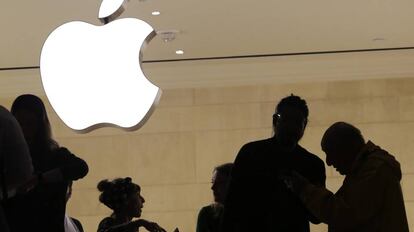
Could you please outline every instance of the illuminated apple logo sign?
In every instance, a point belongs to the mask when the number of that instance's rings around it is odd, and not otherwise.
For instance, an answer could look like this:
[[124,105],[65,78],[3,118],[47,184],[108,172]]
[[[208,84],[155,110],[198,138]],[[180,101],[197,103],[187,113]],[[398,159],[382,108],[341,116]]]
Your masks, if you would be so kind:
[[141,68],[141,48],[153,38],[156,34],[151,26],[144,21],[134,18],[126,18],[115,20],[124,10],[125,0],[103,0],[99,13],[99,19],[106,24],[102,26],[95,26],[84,22],[74,21],[61,25],[49,35],[43,46],[40,61],[40,68],[43,87],[54,110],[66,125],[78,132],[85,133],[104,126],[118,127],[127,130],[134,130],[140,128],[149,117],[159,101],[161,94],[161,90],[146,78]]

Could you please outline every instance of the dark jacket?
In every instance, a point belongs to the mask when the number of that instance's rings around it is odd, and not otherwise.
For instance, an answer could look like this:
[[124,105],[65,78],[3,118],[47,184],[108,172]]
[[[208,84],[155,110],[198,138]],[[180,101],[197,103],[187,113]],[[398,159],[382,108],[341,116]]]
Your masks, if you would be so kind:
[[213,204],[203,207],[200,211],[198,215],[196,230],[196,232],[219,232],[221,222],[222,218],[223,210],[224,209],[223,205],[217,203],[213,203]]
[[224,215],[222,229],[223,232],[249,232],[253,231],[268,232],[272,231],[291,232],[309,232],[309,221],[318,222],[306,209],[299,199],[289,191],[279,177],[280,174],[287,171],[295,170],[316,185],[320,186],[324,186],[326,177],[324,164],[321,159],[307,151],[299,145],[291,152],[287,153],[280,149],[275,138],[271,138],[264,140],[249,143],[243,146],[237,155],[233,169],[232,176],[225,205]]
[[[55,183],[41,183],[28,193],[24,195],[16,197],[8,201],[6,210],[10,228],[13,232],[37,231],[48,232],[64,232],[64,219],[66,208],[66,195],[68,182],[82,178],[88,173],[88,167],[85,161],[75,156],[67,148],[58,148],[50,152],[44,151],[31,151],[34,169],[36,173],[44,173],[51,170],[58,169],[62,176],[62,180]],[[23,218],[25,223],[22,223]]]

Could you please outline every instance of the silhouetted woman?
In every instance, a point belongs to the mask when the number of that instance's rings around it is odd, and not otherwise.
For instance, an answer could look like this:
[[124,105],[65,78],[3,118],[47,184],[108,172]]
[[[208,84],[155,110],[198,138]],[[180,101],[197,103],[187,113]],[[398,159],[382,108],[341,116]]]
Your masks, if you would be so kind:
[[151,232],[165,232],[165,230],[155,223],[143,219],[131,220],[134,218],[140,218],[142,211],[144,201],[145,202],[144,198],[140,194],[140,186],[132,182],[130,177],[118,178],[112,181],[104,180],[100,181],[97,187],[101,193],[99,198],[100,202],[104,204],[113,211],[112,215],[103,219],[98,226],[98,232],[137,232],[141,226],[142,227]]
[[204,207],[201,209],[198,216],[196,232],[218,232],[220,229],[221,223],[224,207],[224,203],[231,175],[231,172],[233,165],[232,163],[228,163],[217,166],[213,171],[212,184],[211,188],[213,192],[214,199],[214,203]]
[[88,167],[85,161],[72,154],[68,149],[59,146],[57,142],[52,138],[51,129],[49,121],[44,104],[40,98],[34,95],[26,94],[16,98],[12,105],[11,112],[15,117],[21,126],[24,136],[28,145],[34,169],[36,174],[26,185],[28,189],[32,189],[27,194],[17,198],[16,202],[11,203],[8,209],[13,213],[9,220],[11,224],[11,231],[31,231],[54,232],[64,232],[64,220],[66,205],[66,192],[69,182],[84,177],[88,172]]

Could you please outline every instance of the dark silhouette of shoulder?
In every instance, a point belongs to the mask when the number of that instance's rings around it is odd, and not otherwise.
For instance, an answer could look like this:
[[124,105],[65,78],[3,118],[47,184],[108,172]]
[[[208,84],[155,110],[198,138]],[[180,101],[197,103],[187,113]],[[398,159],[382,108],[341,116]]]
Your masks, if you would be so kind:
[[269,165],[270,162],[280,165],[275,167],[277,169],[293,169],[301,174],[314,184],[325,186],[324,185],[326,179],[324,162],[317,156],[299,145],[289,154],[280,150],[274,138],[266,139],[250,142],[242,146],[235,160],[236,170],[249,170],[254,172],[256,168],[260,169],[264,166]]

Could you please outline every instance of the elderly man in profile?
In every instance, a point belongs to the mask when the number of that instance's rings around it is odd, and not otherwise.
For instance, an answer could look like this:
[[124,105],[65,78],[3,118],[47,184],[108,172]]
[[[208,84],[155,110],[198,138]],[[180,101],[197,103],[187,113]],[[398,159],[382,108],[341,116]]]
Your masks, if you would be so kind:
[[291,190],[296,193],[310,211],[323,222],[328,224],[329,231],[376,232],[409,232],[403,197],[400,184],[402,175],[400,165],[393,156],[370,141],[366,142],[358,129],[352,125],[344,122],[337,122],[327,129],[322,139],[321,146],[326,155],[326,162],[329,166],[333,166],[340,174],[346,176],[343,184],[335,194],[323,187],[313,185],[298,173],[282,177]]
[[20,127],[16,120],[8,110],[1,106],[0,107],[0,232],[7,232],[8,228],[5,215],[3,211],[3,206],[7,201],[7,199],[11,198],[18,192],[24,192],[32,186],[26,186],[27,180],[28,182],[33,175],[33,168],[32,163],[26,142]]

